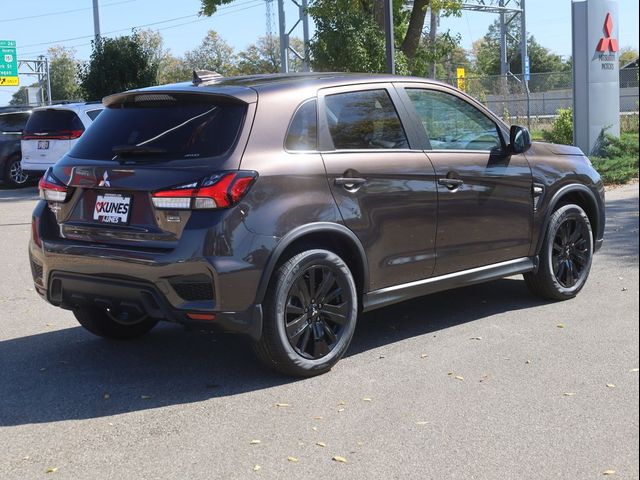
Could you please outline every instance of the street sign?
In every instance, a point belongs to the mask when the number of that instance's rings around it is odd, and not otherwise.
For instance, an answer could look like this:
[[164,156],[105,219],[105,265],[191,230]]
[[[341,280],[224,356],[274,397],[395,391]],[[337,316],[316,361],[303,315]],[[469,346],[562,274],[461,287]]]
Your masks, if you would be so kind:
[[18,86],[19,84],[17,55],[16,50],[16,42],[12,40],[0,40],[0,86]]
[[528,56],[526,56],[525,59],[525,65],[524,63],[525,69],[524,74],[526,82],[530,81],[530,60]]
[[465,69],[461,67],[460,67],[458,68],[457,69],[457,86],[460,90],[465,91],[466,91],[465,75]]

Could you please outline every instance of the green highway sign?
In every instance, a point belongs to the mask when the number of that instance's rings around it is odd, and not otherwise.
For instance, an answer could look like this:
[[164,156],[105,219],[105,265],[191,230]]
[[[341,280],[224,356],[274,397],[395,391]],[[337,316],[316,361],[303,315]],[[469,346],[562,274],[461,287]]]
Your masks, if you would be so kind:
[[18,69],[18,65],[16,49],[16,42],[12,40],[0,40],[0,86],[15,86],[19,85]]

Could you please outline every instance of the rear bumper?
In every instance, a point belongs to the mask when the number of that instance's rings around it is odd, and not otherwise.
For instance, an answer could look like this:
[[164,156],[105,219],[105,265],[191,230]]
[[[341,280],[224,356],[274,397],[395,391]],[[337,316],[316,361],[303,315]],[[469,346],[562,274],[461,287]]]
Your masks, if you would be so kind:
[[[90,305],[141,311],[152,317],[187,324],[216,327],[228,331],[246,334],[256,339],[260,337],[262,325],[261,307],[256,302],[256,294],[269,253],[275,245],[275,238],[253,235],[241,223],[225,244],[226,252],[216,251],[216,245],[221,243],[213,227],[187,228],[177,246],[171,249],[148,249],[108,245],[70,240],[59,237],[59,230],[49,211],[46,202],[40,201],[35,210],[33,230],[29,248],[32,273],[36,291],[49,303],[67,309]],[[187,314],[205,314],[216,317],[211,320],[193,320]]]

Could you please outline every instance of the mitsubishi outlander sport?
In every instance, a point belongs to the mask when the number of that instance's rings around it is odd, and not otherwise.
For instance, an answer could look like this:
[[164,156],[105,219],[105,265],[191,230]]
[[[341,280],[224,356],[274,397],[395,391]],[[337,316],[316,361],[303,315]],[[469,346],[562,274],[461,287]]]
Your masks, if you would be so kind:
[[585,286],[594,253],[602,245],[604,226],[604,191],[601,179],[579,148],[532,142],[526,129],[507,125],[477,101],[450,86],[421,78],[381,75],[322,73],[224,78],[199,72],[193,82],[129,91],[104,98],[104,110],[68,154],[47,171],[39,185],[41,200],[34,210],[29,253],[36,291],[51,304],[70,310],[85,328],[102,337],[124,339],[146,334],[159,320],[216,327],[248,336],[259,358],[269,366],[290,375],[309,376],[327,372],[347,351],[360,313],[431,293],[522,273],[531,292],[553,300],[571,299]]

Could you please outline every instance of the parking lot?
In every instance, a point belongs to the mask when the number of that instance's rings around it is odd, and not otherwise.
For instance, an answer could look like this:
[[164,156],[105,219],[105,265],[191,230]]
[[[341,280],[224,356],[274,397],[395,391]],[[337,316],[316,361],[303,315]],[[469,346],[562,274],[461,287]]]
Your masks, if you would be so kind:
[[430,296],[366,314],[361,320],[347,355],[329,374],[306,380],[292,380],[267,371],[256,362],[248,345],[239,337],[186,330],[164,323],[139,340],[121,343],[98,339],[78,326],[72,314],[45,304],[33,290],[26,249],[36,189],[0,191],[0,478],[329,478],[540,479],[638,478],[638,365],[638,184],[613,189],[607,193],[607,228],[603,250],[596,256],[589,282],[575,301],[551,303],[529,296],[521,276]]

